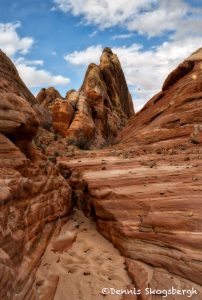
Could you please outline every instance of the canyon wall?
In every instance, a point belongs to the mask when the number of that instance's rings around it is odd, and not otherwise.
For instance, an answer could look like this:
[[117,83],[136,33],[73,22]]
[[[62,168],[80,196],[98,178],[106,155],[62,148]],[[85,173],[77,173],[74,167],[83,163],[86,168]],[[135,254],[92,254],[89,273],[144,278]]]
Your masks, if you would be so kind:
[[[73,199],[79,208],[96,220],[99,231],[113,243],[126,258],[127,267],[135,286],[141,290],[142,294],[138,296],[138,300],[150,300],[159,299],[158,295],[148,295],[144,292],[146,288],[168,290],[172,288],[180,290],[196,290],[191,299],[200,300],[202,293],[202,223],[201,215],[202,201],[202,151],[201,144],[202,100],[202,49],[199,49],[175,69],[167,78],[160,93],[152,98],[145,106],[130,122],[119,135],[120,143],[109,148],[83,153],[67,160],[61,157],[59,163],[61,172],[69,171],[69,181],[73,190]],[[172,294],[165,298],[171,300],[183,299],[189,296]]]
[[182,62],[172,73],[171,71],[164,83],[161,91],[153,97],[148,102],[138,114],[131,120],[129,125],[123,130],[119,136],[121,143],[126,143],[130,142],[135,143],[142,143],[147,144],[161,141],[170,140],[171,142],[177,140],[179,144],[181,140],[186,140],[194,132],[198,131],[199,141],[201,134],[200,126],[202,122],[202,52],[202,47]]
[[[200,300],[202,292],[202,223],[201,219],[202,195],[202,150],[201,146],[202,136],[202,49],[198,50],[177,67],[167,78],[160,93],[153,97],[138,114],[134,115],[131,99],[117,56],[106,47],[103,52],[99,66],[90,64],[80,91],[70,91],[64,100],[54,89],[42,90],[37,100],[25,87],[12,63],[4,54],[0,53],[0,163],[0,204],[0,237],[0,298],[5,299],[37,299],[35,273],[52,232],[57,226],[58,220],[69,213],[72,205],[71,201],[96,221],[98,230],[115,245],[126,259],[127,268],[136,288],[140,288],[143,292],[136,300],[156,300],[160,296],[144,294],[145,288],[168,290],[173,287],[179,290],[195,289],[194,300]],[[85,151],[81,149],[103,146],[112,142],[117,135],[116,144],[97,150]],[[55,136],[51,130],[50,110],[54,129],[66,138]],[[167,300],[183,300],[185,296],[168,295]],[[61,154],[57,152],[57,157],[43,155],[61,148]],[[118,134],[128,120],[129,124]],[[49,149],[42,152],[44,145]],[[43,143],[36,147],[39,140]]]
[[56,225],[57,219],[66,215],[70,212],[71,206],[71,189],[59,172],[56,166],[44,156],[34,144],[33,138],[37,132],[39,125],[49,127],[51,119],[48,112],[42,108],[34,97],[28,90],[20,78],[15,67],[7,56],[2,52],[0,52],[0,299],[38,299],[35,287],[35,272],[48,242],[48,240]]

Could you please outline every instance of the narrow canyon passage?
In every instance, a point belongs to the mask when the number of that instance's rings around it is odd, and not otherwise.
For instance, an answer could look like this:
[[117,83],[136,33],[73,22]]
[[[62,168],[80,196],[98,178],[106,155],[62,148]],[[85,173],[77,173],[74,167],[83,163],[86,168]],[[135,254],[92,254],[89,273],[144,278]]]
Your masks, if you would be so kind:
[[[65,224],[61,228],[60,232],[56,232],[53,236],[46,250],[37,273],[37,289],[40,300],[50,299],[59,300],[87,300],[112,299],[114,300],[123,299],[123,296],[117,295],[106,295],[102,294],[102,288],[125,289],[132,283],[126,271],[125,262],[124,258],[120,255],[117,249],[96,230],[96,224],[91,220],[85,217],[82,211],[74,209],[73,213]],[[124,299],[134,299],[130,297]]]

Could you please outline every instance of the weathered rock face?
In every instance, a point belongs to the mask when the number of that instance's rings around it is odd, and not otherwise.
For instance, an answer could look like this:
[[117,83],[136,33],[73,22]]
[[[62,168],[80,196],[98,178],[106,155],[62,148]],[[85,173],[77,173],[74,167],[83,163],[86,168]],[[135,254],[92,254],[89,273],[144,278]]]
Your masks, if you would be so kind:
[[68,96],[68,100],[62,100],[58,98],[55,99],[54,105],[52,108],[53,126],[56,132],[58,132],[64,137],[66,137],[67,131],[69,128],[75,113],[75,110],[78,98],[78,94],[77,92],[73,92]]
[[[0,110],[0,124],[6,128],[11,128],[24,127],[25,121],[28,126],[33,127],[33,131],[36,131],[37,123],[41,126],[47,128],[51,127],[51,116],[48,111],[44,107],[40,106],[37,100],[27,88],[19,76],[18,72],[14,65],[8,57],[0,50],[0,93],[1,97]],[[33,108],[31,113],[30,106]],[[32,114],[36,114],[34,118]],[[27,122],[29,118],[31,122]],[[8,94],[8,99],[6,98]],[[29,105],[28,107],[27,101]]]
[[38,103],[22,82],[14,66],[8,58],[1,52],[0,55],[0,299],[38,299],[34,287],[34,276],[41,257],[46,247],[49,238],[54,229],[57,218],[65,215],[71,210],[71,190],[68,184],[60,174],[54,164],[49,161],[33,146],[32,139],[36,133],[40,121],[35,110]]
[[113,140],[121,129],[125,126],[129,118],[134,115],[133,103],[130,95],[120,63],[117,57],[109,48],[105,48],[101,57],[100,65],[90,64],[86,73],[84,81],[79,91],[80,92],[70,91],[67,95],[66,101],[56,99],[52,108],[53,126],[62,136],[67,137],[70,143],[77,144],[80,148],[98,147]]
[[48,87],[50,88],[42,88],[36,97],[36,98],[41,105],[42,106],[51,109],[52,106],[56,98],[62,99],[62,97],[58,91],[53,87]]
[[[202,278],[201,274],[202,264],[202,235],[201,206],[202,192],[201,188],[202,174],[201,170],[202,162],[202,151],[200,145],[187,144],[171,146],[163,144],[159,147],[155,146],[146,147],[132,146],[121,150],[115,149],[84,153],[79,157],[60,160],[60,169],[64,174],[68,171],[70,183],[73,189],[73,197],[79,208],[96,219],[98,230],[114,244],[126,258],[128,270],[136,287],[141,289],[142,293],[140,300],[155,300],[155,296],[146,296],[144,292],[146,288],[169,290],[172,286],[176,289],[196,289],[198,295],[193,295],[193,299],[200,300],[202,293]],[[184,299],[174,295],[166,298],[170,300]]]
[[174,141],[176,139],[180,140],[187,139],[194,130],[194,124],[202,124],[202,48],[201,48],[190,56],[169,75],[164,84],[161,92],[153,97],[135,117],[130,123],[130,125],[121,132],[120,137],[121,142],[126,143],[126,142],[151,143],[166,140]]
[[79,208],[95,218],[100,232],[106,237],[126,256],[128,271],[132,278],[136,288],[140,288],[142,293],[137,299],[144,300],[154,300],[159,297],[154,295],[146,295],[145,289],[160,290],[164,293],[172,288],[180,290],[186,290],[186,295],[170,295],[165,299],[174,300],[183,299],[190,296],[190,290],[195,291],[191,299],[200,300],[202,296],[202,223],[201,215],[202,199],[202,150],[201,146],[202,86],[201,49],[191,56],[172,73],[165,82],[162,92],[150,100],[146,105],[123,131],[120,136],[124,142],[110,148],[81,154],[75,158],[60,159],[60,168],[63,173],[69,174],[69,181],[73,189],[73,197]]
[[[4,84],[1,90],[3,104],[7,103],[5,117],[8,127],[0,123],[0,178],[1,186],[0,201],[1,205],[0,216],[0,299],[36,299],[36,290],[34,285],[36,269],[58,218],[66,215],[70,208],[71,185],[75,204],[87,214],[96,220],[99,231],[113,243],[125,257],[129,273],[136,288],[141,289],[142,293],[137,300],[156,300],[158,295],[146,295],[145,288],[162,290],[163,295],[172,288],[185,291],[185,295],[168,294],[167,300],[182,300],[186,297],[190,297],[190,290],[195,291],[191,299],[202,300],[202,221],[201,217],[202,197],[201,183],[202,179],[201,119],[202,88],[201,48],[175,70],[167,79],[160,94],[152,98],[144,108],[131,121],[119,136],[124,141],[114,147],[93,151],[73,151],[68,158],[58,158],[58,169],[45,158],[33,145],[32,139],[37,129],[37,115],[27,99],[22,100],[20,95],[15,92],[4,94]],[[66,101],[56,98],[52,109],[54,127],[66,137],[81,146],[86,147],[86,137],[90,146],[98,146],[111,137],[117,135],[117,128],[121,128],[132,114],[129,97],[126,105],[122,103],[120,95],[125,94],[124,81],[122,77],[123,86],[118,84],[113,74],[118,74],[119,66],[116,58],[109,49],[105,49],[99,66],[90,65],[80,92],[70,91]],[[51,152],[52,143],[54,149],[66,147],[64,139],[50,143],[51,137],[41,134],[38,138],[42,146],[48,144]],[[59,278],[52,278],[54,292]],[[18,110],[22,114],[15,114],[15,105]],[[12,85],[12,76],[8,77]]]
[[27,88],[19,76],[17,70],[14,65],[8,57],[0,49],[0,67],[1,65],[0,71],[0,75],[1,81],[0,90],[1,94],[7,92],[15,94],[17,96],[21,97],[27,101],[28,101],[31,106],[32,106],[38,103],[37,102],[35,98]]

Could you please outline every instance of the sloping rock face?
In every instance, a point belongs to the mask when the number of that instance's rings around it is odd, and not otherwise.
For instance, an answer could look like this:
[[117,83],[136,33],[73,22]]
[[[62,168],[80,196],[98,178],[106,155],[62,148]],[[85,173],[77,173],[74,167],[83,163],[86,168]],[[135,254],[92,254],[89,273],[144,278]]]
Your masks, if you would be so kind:
[[[193,133],[195,124],[201,125],[202,121],[202,48],[200,48],[182,63],[169,75],[165,81],[161,92],[154,96],[135,117],[127,128],[121,132],[120,137],[121,142],[126,143],[126,142],[151,143],[165,140],[186,139]],[[200,141],[200,138],[196,140]]]
[[68,184],[59,173],[57,168],[41,154],[41,152],[34,147],[32,140],[37,131],[40,121],[35,110],[38,105],[36,100],[24,85],[11,61],[1,51],[0,56],[0,299],[28,299],[39,299],[35,291],[35,274],[36,270],[58,218],[66,215],[71,210],[71,190]]
[[133,116],[134,114],[133,104],[120,63],[118,59],[117,55],[113,54],[109,48],[105,48],[101,57],[99,65],[90,64],[86,73],[84,81],[79,91],[78,92],[72,91],[69,92],[65,101],[63,100],[56,99],[52,108],[53,126],[63,137],[67,137],[70,143],[75,144],[82,148],[97,147],[110,142],[116,137],[119,132],[126,124],[129,118]]
[[[15,120],[21,118],[26,106],[26,101],[29,101],[29,106],[31,106],[36,114],[35,118],[39,124],[41,126],[48,129],[51,125],[52,119],[51,121],[51,116],[46,109],[39,105],[38,101],[36,99],[32,94],[27,88],[19,76],[18,72],[14,65],[8,57],[0,50],[0,74],[1,82],[0,91],[1,95],[8,93],[10,97],[13,96],[13,101],[7,101],[2,98],[1,103],[4,109],[3,114],[7,109],[6,117],[10,118],[10,127],[15,125],[11,125],[12,122],[17,122],[20,120]],[[2,121],[5,120],[5,116],[2,116],[2,111],[0,117],[1,121],[1,124],[4,123],[4,126],[9,126],[7,122]],[[13,108],[16,105],[17,110],[16,115],[10,115],[14,113]],[[23,113],[18,113],[21,108],[23,109]],[[26,119],[28,116],[28,110],[26,113]],[[15,104],[18,103],[18,105]]]
[[[161,290],[165,295],[165,290],[169,291],[172,287],[179,290],[197,290],[191,299],[200,300],[202,293],[202,254],[202,223],[201,219],[202,193],[201,185],[202,181],[202,150],[200,145],[184,144],[172,146],[164,144],[147,147],[133,146],[121,149],[115,149],[90,152],[67,160],[61,158],[60,163],[61,172],[70,176],[69,181],[73,189],[73,198],[78,207],[96,220],[99,231],[115,245],[126,258],[128,270],[137,289],[141,289],[142,294],[138,299],[155,300],[158,296],[146,294],[148,288],[155,290]],[[165,299],[174,300],[182,299],[186,296],[170,295]]]
[[37,102],[35,98],[27,88],[19,76],[17,70],[14,65],[8,57],[0,49],[0,63],[1,67],[0,71],[1,81],[1,93],[4,93],[9,92],[21,97],[29,101],[30,105],[34,105],[38,103]]
[[[127,266],[136,288],[141,290],[140,300],[154,300],[164,296],[169,293],[165,299],[172,300],[184,299],[188,297],[197,300],[202,299],[202,220],[201,216],[202,200],[202,150],[200,141],[201,135],[202,81],[201,48],[182,64],[169,76],[164,85],[162,98],[154,103],[158,96],[151,99],[145,107],[131,122],[120,135],[123,140],[120,144],[104,150],[89,151],[68,159],[61,158],[59,163],[61,172],[69,176],[69,181],[73,189],[73,198],[78,207],[96,219],[99,231],[113,243],[126,258]],[[162,114],[153,119],[160,111]]]

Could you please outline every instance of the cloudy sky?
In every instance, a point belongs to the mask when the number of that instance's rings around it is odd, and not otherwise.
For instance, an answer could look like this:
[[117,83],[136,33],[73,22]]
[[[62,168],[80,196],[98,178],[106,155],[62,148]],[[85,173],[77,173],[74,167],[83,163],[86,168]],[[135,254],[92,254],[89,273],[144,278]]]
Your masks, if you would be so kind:
[[196,0],[17,0],[0,0],[0,47],[15,63],[21,76],[35,95],[42,87],[55,86],[64,96],[66,91],[73,88],[78,89],[82,82],[87,65],[92,62],[98,63],[103,47],[111,47],[119,56],[134,102],[136,110],[140,109],[145,102],[155,93],[159,91],[166,76],[177,64],[202,45],[202,0]]

